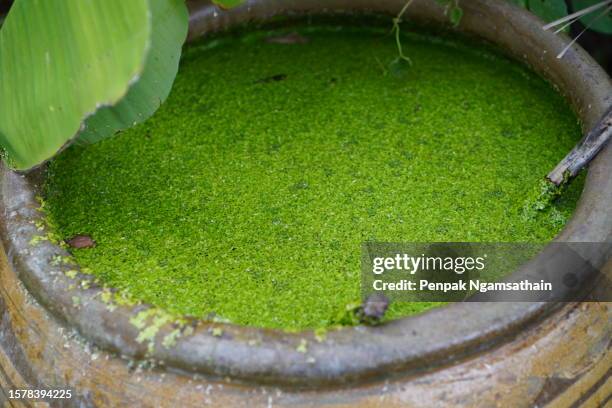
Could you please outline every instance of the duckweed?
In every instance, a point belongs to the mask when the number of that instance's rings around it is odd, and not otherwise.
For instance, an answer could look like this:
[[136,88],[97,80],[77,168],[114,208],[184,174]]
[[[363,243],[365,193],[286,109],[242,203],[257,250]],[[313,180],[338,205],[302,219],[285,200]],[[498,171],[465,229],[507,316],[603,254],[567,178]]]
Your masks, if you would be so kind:
[[[338,323],[337,317],[359,298],[360,244],[364,241],[550,241],[572,213],[582,185],[575,182],[550,208],[525,218],[525,201],[538,192],[540,180],[581,136],[576,118],[559,95],[545,82],[518,64],[478,46],[411,33],[403,37],[404,50],[414,64],[404,69],[388,68],[396,56],[395,42],[388,34],[374,30],[300,26],[284,32],[257,32],[208,39],[186,48],[171,96],[150,120],[96,145],[70,147],[51,163],[45,190],[46,210],[61,238],[87,233],[98,243],[95,248],[71,250],[80,264],[88,268],[105,284],[176,315],[191,315],[247,325],[289,329],[322,328]],[[390,306],[388,318],[417,313],[433,305],[424,303],[397,303]],[[285,35],[295,30],[309,40],[290,45],[264,40],[271,35]]]

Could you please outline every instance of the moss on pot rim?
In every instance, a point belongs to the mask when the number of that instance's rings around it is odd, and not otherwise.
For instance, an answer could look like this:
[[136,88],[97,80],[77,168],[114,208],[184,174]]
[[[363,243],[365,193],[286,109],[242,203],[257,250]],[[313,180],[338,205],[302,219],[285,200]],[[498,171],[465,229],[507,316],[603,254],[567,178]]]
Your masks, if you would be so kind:
[[[308,43],[282,44],[265,42],[270,33],[261,32],[200,42],[187,49],[171,96],[152,119],[114,138],[86,148],[71,147],[50,165],[46,190],[47,210],[61,237],[91,234],[97,247],[72,251],[79,262],[108,284],[176,314],[207,316],[211,311],[238,324],[294,329],[331,326],[347,305],[359,299],[359,250],[362,241],[547,241],[558,232],[573,209],[582,185],[577,182],[548,210],[534,218],[524,218],[523,206],[542,176],[570,149],[581,134],[574,115],[550,86],[520,66],[486,50],[413,34],[406,36],[403,45],[415,64],[409,69],[388,67],[396,52],[392,39],[374,31],[303,27],[300,31]],[[431,304],[392,304],[389,318],[421,311]]]

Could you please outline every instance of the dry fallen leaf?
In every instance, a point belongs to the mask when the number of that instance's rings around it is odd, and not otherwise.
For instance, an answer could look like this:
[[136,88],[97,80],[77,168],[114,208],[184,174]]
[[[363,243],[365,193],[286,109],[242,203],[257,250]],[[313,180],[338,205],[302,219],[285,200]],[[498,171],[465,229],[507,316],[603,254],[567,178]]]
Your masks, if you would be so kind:
[[66,241],[66,242],[70,247],[78,249],[95,247],[96,243],[91,237],[87,235],[79,234]]

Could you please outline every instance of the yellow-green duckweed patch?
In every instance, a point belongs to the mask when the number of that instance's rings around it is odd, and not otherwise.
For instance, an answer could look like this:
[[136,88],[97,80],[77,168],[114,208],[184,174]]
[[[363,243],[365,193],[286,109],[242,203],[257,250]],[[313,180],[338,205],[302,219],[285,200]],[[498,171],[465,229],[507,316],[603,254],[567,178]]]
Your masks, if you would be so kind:
[[[86,147],[70,147],[51,163],[46,188],[46,210],[63,238],[86,233],[98,243],[94,248],[73,250],[76,259],[106,283],[174,314],[204,316],[212,314],[239,324],[292,329],[325,327],[335,323],[347,305],[359,300],[360,244],[364,241],[548,241],[560,230],[574,207],[582,185],[576,183],[549,209],[535,217],[523,216],[524,204],[543,176],[572,146],[581,135],[575,116],[549,85],[520,66],[486,50],[412,34],[405,37],[403,47],[414,63],[409,69],[388,68],[397,53],[392,37],[372,31],[302,28],[308,43],[284,44],[265,42],[266,32],[229,36],[201,42],[187,48],[170,98],[150,120],[111,139]],[[389,318],[425,310],[431,304],[391,304]]]

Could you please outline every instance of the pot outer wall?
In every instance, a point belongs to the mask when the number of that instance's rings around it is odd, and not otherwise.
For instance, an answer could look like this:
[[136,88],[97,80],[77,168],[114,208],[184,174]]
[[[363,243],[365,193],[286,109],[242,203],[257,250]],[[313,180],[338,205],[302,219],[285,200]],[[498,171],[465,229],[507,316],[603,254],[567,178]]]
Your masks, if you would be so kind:
[[[222,339],[212,339],[204,334],[211,328],[202,324],[193,341],[174,354],[169,352],[152,368],[140,361],[143,346],[133,341],[134,330],[119,323],[124,316],[96,309],[95,301],[91,301],[93,312],[74,311],[64,304],[64,298],[50,296],[53,284],[30,272],[34,263],[39,272],[53,272],[38,250],[14,244],[28,227],[23,222],[36,212],[32,198],[38,184],[35,177],[25,178],[2,168],[2,237],[6,251],[0,259],[0,402],[28,406],[28,402],[7,401],[8,389],[72,388],[78,396],[74,400],[54,402],[59,406],[352,406],[569,406],[573,404],[604,405],[612,385],[608,368],[612,366],[611,339],[611,311],[609,303],[571,303],[552,309],[537,305],[507,305],[491,304],[442,309],[380,329],[351,328],[329,336],[327,344],[317,345],[311,334],[283,335],[228,326]],[[553,57],[568,39],[542,32],[538,20],[524,11],[500,1],[471,0],[460,3],[465,12],[459,30],[497,42],[512,56],[525,62],[553,82],[568,99],[588,129],[612,101],[610,80],[578,46],[561,61]],[[608,146],[592,164],[577,214],[560,237],[565,239],[610,238],[610,213],[603,204],[611,202],[612,149]],[[205,2],[190,2],[190,39],[248,21],[263,21],[277,14],[305,14],[322,12],[321,3],[307,0],[250,1],[235,10],[223,11]],[[401,341],[423,344],[411,337],[410,326],[427,334],[429,321],[444,324],[428,339],[435,345],[412,355],[399,353],[395,364],[389,351],[362,347],[363,339],[389,341],[394,348]],[[377,12],[394,16],[404,4],[402,0],[332,0],[325,2],[326,11]],[[447,19],[435,1],[418,0],[409,8],[408,18],[436,25],[445,24]],[[335,350],[343,364],[334,370],[318,361],[311,370],[295,347],[303,337],[312,342],[312,351],[333,360]],[[184,351],[199,349],[220,359],[210,365],[191,367]],[[492,330],[471,332],[476,326],[456,323],[469,312],[482,325],[492,322]],[[265,344],[248,356],[241,347],[240,341],[254,336]],[[608,261],[605,271],[612,275],[612,264]],[[346,363],[353,352],[354,368]],[[434,334],[448,332],[450,340]],[[55,248],[43,247],[48,255]],[[392,359],[381,363],[381,355]]]

